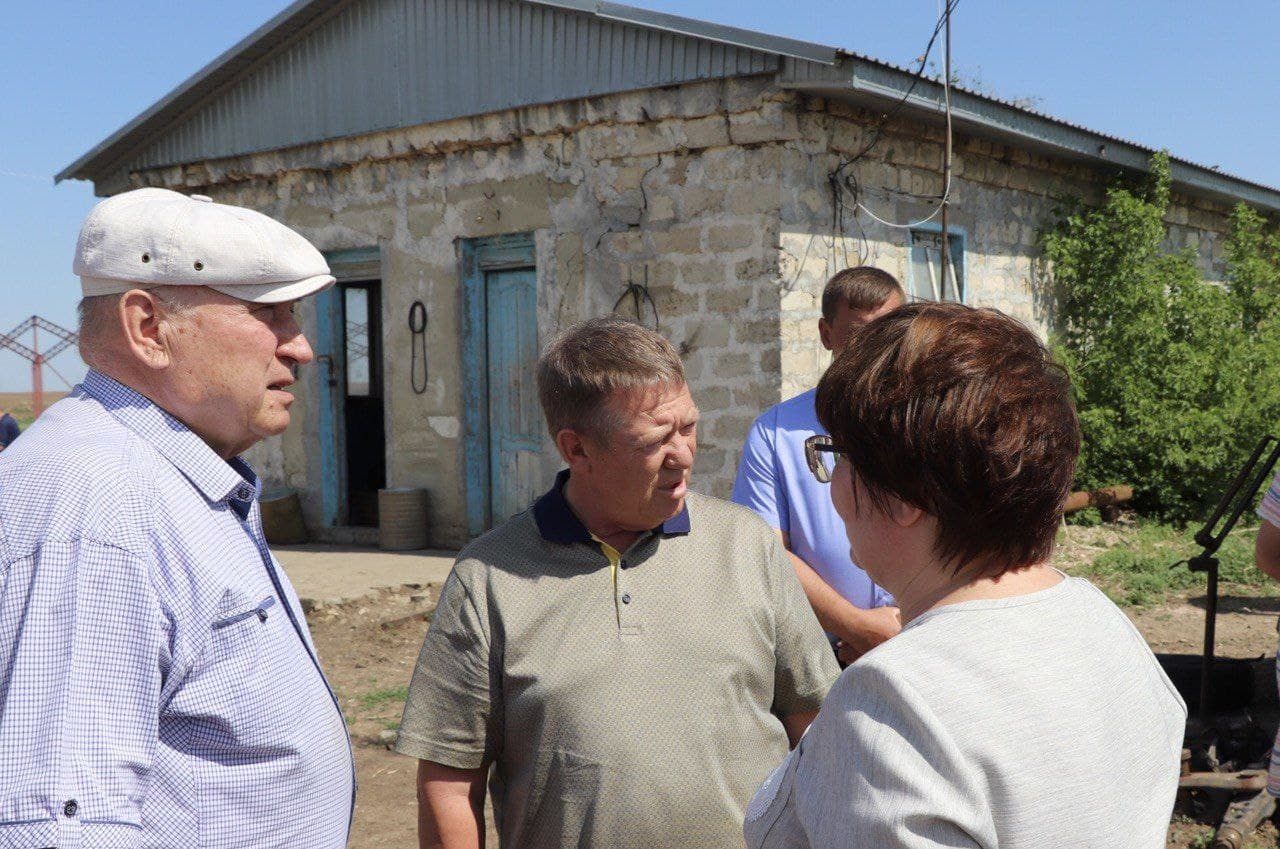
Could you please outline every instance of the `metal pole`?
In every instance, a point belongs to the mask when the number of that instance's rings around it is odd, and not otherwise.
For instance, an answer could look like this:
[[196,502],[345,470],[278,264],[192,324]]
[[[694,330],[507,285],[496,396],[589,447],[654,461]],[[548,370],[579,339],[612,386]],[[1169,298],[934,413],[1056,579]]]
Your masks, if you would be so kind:
[[[941,214],[941,290],[945,297],[945,288],[948,277],[948,267],[950,259],[948,228],[948,190],[950,183],[952,160],[952,134],[948,123],[944,148],[942,209]],[[944,86],[950,87],[951,76],[951,0],[944,0],[945,4],[944,71]]]
[[40,352],[37,326],[33,323],[31,328],[32,332],[32,348],[35,353],[32,366],[32,395],[33,417],[37,417],[43,412],[43,383],[42,376],[43,357]]
[[1206,729],[1210,713],[1209,705],[1215,646],[1216,617],[1218,604],[1218,559],[1210,558],[1207,571],[1206,604],[1206,619],[1199,699],[1199,716]]

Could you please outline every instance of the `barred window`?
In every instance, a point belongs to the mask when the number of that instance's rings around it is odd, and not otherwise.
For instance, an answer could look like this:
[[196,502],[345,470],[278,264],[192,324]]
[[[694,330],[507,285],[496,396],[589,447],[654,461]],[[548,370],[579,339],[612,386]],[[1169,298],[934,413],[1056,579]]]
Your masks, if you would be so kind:
[[945,280],[942,274],[942,239],[940,231],[927,229],[911,229],[910,234],[910,294],[913,301],[923,300],[965,302],[964,234],[949,231],[950,260],[947,266]]

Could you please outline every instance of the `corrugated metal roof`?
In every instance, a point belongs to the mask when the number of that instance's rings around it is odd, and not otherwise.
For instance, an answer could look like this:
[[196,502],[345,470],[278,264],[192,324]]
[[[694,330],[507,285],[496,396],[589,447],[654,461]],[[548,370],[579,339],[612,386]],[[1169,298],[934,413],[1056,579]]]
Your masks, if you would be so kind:
[[[826,46],[595,0],[298,0],[59,173],[55,179],[89,179],[99,182],[134,170],[259,151],[529,105],[726,76],[777,72],[783,86],[869,103],[902,97],[914,73],[895,65]],[[953,108],[959,126],[1071,156],[1142,169],[1153,149],[988,96],[956,87]],[[1280,190],[1176,158],[1173,177],[1181,187],[1280,211]],[[925,78],[905,105],[918,115],[939,112],[942,86]]]
[[212,95],[193,112],[127,156],[125,168],[132,170],[281,148],[314,141],[492,112],[526,104],[560,101],[625,90],[776,70],[779,59],[773,54],[623,24],[527,2],[502,0],[366,0],[343,5],[300,38],[292,39],[230,87]]
[[[1115,135],[1102,133],[999,98],[956,86],[952,88],[952,117],[957,128],[1097,165],[1145,171],[1156,149]],[[778,80],[783,87],[868,105],[894,104],[906,97],[904,108],[910,108],[915,116],[925,115],[941,122],[944,111],[944,89],[939,81],[922,77],[911,90],[915,72],[890,63],[846,53],[834,66],[822,66],[803,61],[786,60]],[[1280,190],[1171,155],[1171,176],[1175,187],[1226,202],[1243,201],[1270,211],[1280,211]]]

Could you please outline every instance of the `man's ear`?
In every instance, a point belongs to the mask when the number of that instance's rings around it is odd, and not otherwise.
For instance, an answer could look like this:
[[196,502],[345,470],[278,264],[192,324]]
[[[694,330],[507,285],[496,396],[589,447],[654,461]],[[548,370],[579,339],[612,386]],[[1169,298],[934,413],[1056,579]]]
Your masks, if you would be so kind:
[[153,293],[139,289],[127,291],[121,298],[118,307],[118,316],[127,348],[140,365],[155,370],[164,370],[173,364],[168,335],[169,324],[164,315],[158,299]]
[[825,317],[819,319],[818,326],[820,339],[823,346],[827,351],[833,351],[835,347],[833,337],[833,331],[831,326],[827,321]]
[[585,472],[589,469],[590,463],[586,444],[582,436],[572,429],[564,428],[555,435],[554,442],[562,458],[569,467],[571,472]]

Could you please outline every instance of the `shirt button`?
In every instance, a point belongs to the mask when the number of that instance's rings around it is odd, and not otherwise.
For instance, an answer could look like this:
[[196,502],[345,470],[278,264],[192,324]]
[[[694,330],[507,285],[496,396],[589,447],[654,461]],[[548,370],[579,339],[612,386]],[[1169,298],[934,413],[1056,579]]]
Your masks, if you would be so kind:
[[622,602],[625,604],[629,604],[631,601],[631,595],[628,593],[624,593],[621,597]]
[[78,813],[78,803],[74,800],[69,800],[64,805],[63,810],[64,816],[69,817],[67,818],[73,817]]

